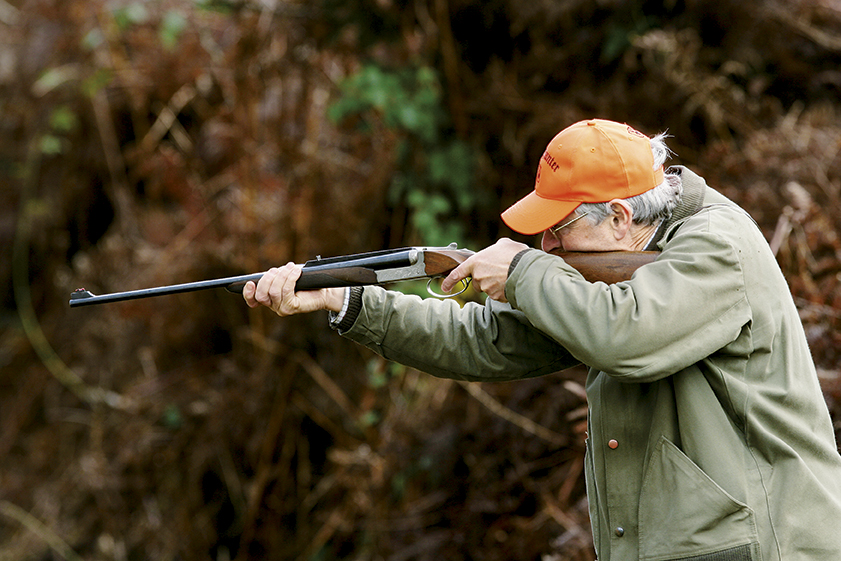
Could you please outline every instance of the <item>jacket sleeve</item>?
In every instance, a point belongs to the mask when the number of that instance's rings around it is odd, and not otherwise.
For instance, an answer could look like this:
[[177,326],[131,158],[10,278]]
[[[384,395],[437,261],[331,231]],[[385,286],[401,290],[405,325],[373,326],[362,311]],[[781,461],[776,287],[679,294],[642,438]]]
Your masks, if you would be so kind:
[[562,370],[579,363],[565,349],[529,324],[523,313],[514,310],[508,305],[488,299],[485,304],[468,303],[463,306],[452,300],[425,299],[375,287],[366,287],[362,295],[362,306],[356,321],[343,335],[371,349],[385,358],[440,377],[474,381],[499,381],[529,378]]
[[649,382],[672,374],[718,351],[737,338],[744,328],[749,328],[751,312],[747,298],[737,242],[730,233],[739,230],[732,221],[751,220],[738,209],[703,210],[686,221],[669,241],[656,261],[637,270],[631,280],[611,285],[587,282],[559,257],[535,251],[525,254],[506,283],[506,294],[513,307],[523,312],[533,325],[563,346],[584,364],[630,382]]

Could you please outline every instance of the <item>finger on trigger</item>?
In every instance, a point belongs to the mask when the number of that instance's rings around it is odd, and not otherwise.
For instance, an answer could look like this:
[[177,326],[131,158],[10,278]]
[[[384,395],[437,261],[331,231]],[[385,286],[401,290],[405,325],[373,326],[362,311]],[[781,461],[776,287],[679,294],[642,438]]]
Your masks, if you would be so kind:
[[462,267],[460,266],[452,270],[448,276],[442,281],[441,288],[443,291],[447,292],[451,291],[454,286],[464,278],[459,270]]

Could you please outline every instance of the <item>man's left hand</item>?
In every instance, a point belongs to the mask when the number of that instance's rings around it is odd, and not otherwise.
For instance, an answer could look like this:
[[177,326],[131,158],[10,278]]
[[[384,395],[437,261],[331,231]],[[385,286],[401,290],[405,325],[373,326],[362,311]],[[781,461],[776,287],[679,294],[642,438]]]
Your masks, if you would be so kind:
[[466,260],[453,270],[444,280],[441,285],[442,291],[449,292],[458,283],[467,277],[471,277],[473,286],[478,290],[487,294],[490,298],[502,302],[507,302],[505,294],[505,286],[508,276],[508,270],[513,259],[521,250],[528,249],[527,245],[503,237],[493,245],[478,252]]

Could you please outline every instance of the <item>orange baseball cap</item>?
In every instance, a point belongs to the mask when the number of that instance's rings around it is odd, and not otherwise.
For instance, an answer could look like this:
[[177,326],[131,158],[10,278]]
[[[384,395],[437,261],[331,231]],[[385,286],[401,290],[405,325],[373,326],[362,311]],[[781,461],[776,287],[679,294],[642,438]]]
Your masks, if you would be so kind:
[[665,180],[662,166],[655,170],[652,151],[649,138],[628,125],[606,120],[593,119],[576,123],[559,132],[548,145],[539,162],[534,191],[510,207],[501,215],[504,222],[514,231],[528,235],[537,234],[555,225],[583,203],[597,203],[636,196],[657,186]]

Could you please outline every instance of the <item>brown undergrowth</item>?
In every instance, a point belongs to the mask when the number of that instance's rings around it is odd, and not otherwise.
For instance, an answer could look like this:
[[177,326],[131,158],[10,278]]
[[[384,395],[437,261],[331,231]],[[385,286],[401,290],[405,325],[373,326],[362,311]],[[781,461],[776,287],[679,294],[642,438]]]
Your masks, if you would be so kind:
[[841,303],[839,78],[841,14],[832,1],[570,2],[461,1],[357,2],[1,0],[0,5],[0,176],[0,278],[4,287],[0,330],[0,559],[358,559],[593,560],[582,474],[586,410],[582,369],[515,383],[462,384],[439,379],[380,360],[331,332],[323,315],[282,319],[246,308],[235,295],[211,291],[88,309],[67,309],[68,293],[79,286],[104,293],[257,271],[284,262],[423,242],[421,229],[410,219],[413,201],[394,193],[394,178],[406,176],[405,162],[423,166],[425,153],[401,154],[407,134],[375,110],[337,123],[325,117],[346,78],[371,61],[383,68],[429,67],[439,79],[449,135],[475,148],[473,203],[440,218],[459,222],[474,250],[505,234],[497,214],[531,186],[539,152],[556,131],[577,119],[598,116],[626,121],[649,133],[669,130],[676,163],[687,164],[752,213],[775,251],[798,305],[832,414],[841,420]]

